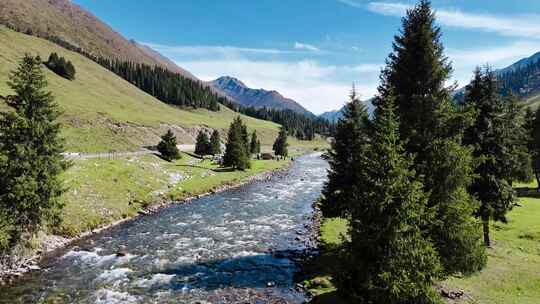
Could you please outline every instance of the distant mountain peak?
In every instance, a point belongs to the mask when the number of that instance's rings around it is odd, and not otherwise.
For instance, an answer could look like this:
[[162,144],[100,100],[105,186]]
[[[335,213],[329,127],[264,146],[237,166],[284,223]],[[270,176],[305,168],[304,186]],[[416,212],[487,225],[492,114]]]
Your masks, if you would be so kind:
[[264,107],[278,109],[288,109],[298,113],[312,116],[313,114],[307,110],[297,102],[291,99],[285,97],[277,91],[275,90],[256,89],[250,88],[239,79],[229,76],[223,76],[209,83],[213,86],[213,87],[227,95],[232,100],[244,106],[259,108]]
[[232,87],[236,86],[246,88],[248,88],[243,82],[238,79],[234,77],[228,76],[223,76],[213,81],[213,83],[219,84],[220,88],[222,86],[232,86]]

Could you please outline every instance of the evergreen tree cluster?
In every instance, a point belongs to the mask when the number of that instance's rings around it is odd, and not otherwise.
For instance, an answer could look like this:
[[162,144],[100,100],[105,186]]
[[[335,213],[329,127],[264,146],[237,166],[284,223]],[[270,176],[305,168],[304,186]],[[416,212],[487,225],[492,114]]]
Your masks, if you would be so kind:
[[446,86],[452,70],[441,42],[441,30],[436,24],[430,1],[422,0],[402,18],[402,29],[395,39],[392,52],[382,73],[378,96],[374,100],[375,111],[371,121],[353,89],[350,102],[345,108],[344,117],[337,123],[333,143],[328,155],[330,167],[328,181],[324,188],[321,209],[325,216],[341,216],[350,219],[350,236],[335,274],[340,289],[356,303],[437,303],[441,300],[432,287],[434,282],[454,274],[469,275],[483,268],[487,260],[484,244],[489,246],[489,221],[505,221],[505,215],[515,203],[515,193],[511,186],[512,181],[530,179],[530,159],[528,151],[536,144],[531,136],[535,131],[531,113],[527,124],[515,98],[503,96],[496,77],[489,69],[476,71],[474,81],[466,88],[462,104],[453,104],[451,97],[452,87]]
[[59,223],[59,212],[62,207],[59,197],[64,191],[59,175],[70,165],[62,156],[63,144],[60,134],[60,125],[57,121],[60,113],[52,95],[47,90],[47,83],[41,65],[41,58],[25,55],[21,61],[19,67],[10,74],[8,85],[15,94],[4,98],[11,111],[0,113],[0,183],[0,257],[22,241],[27,240],[41,228],[46,225],[53,228]]
[[226,167],[232,167],[233,169],[244,170],[251,168],[250,157],[250,146],[249,137],[246,126],[238,115],[234,120],[229,127],[225,153],[223,159],[223,165]]
[[500,83],[499,90],[505,95],[514,94],[520,96],[526,96],[534,90],[537,90],[540,86],[540,60],[535,60],[519,66],[517,68],[506,71],[496,75]]
[[69,80],[74,80],[76,72],[75,68],[71,61],[67,60],[63,57],[60,56],[56,53],[52,53],[49,57],[47,62],[44,63],[49,69],[58,75]]
[[182,107],[203,108],[213,111],[219,111],[219,103],[223,103],[224,98],[211,91],[211,89],[200,82],[190,79],[161,67],[117,60],[111,60],[101,57],[96,60],[101,65],[147,93],[166,103]]

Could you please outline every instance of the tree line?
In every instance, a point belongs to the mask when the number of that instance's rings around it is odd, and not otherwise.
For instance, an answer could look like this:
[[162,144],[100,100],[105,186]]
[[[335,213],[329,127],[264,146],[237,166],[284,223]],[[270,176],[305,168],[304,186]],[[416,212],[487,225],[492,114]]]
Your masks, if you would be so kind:
[[328,155],[330,169],[321,204],[322,213],[328,217],[338,216],[348,218],[350,240],[345,242],[334,276],[341,292],[356,303],[441,303],[440,297],[433,288],[433,283],[455,274],[469,275],[483,269],[487,260],[485,248],[490,245],[489,221],[506,221],[506,215],[517,203],[516,193],[512,187],[512,181],[527,181],[531,179],[531,129],[517,100],[511,96],[503,96],[498,79],[489,67],[475,70],[471,83],[466,87],[463,100],[457,104],[452,101],[452,87],[446,86],[452,71],[451,63],[444,55],[440,29],[436,24],[430,1],[422,0],[413,8],[408,10],[402,21],[402,27],[393,44],[393,49],[380,76],[381,82],[374,102],[375,110],[371,118],[353,90],[344,112],[336,127],[335,137]]

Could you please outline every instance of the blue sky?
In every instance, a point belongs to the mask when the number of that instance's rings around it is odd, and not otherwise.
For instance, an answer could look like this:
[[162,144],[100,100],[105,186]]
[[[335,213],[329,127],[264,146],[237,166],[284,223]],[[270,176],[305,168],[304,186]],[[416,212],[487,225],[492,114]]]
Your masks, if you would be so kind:
[[[400,18],[408,7],[416,2],[411,0],[392,1],[378,0],[194,0],[114,0],[75,0],[76,3],[89,10],[126,37],[150,45],[203,80],[211,80],[224,75],[237,77],[249,86],[256,88],[274,89],[296,100],[315,113],[339,108],[344,104],[353,81],[363,97],[367,99],[376,93],[379,72],[391,48],[392,41],[400,26]],[[488,63],[498,69],[540,51],[540,0],[434,0],[433,5],[437,12],[438,22],[442,28],[446,54],[454,63],[453,81],[458,81],[462,85],[468,81],[474,67]]]

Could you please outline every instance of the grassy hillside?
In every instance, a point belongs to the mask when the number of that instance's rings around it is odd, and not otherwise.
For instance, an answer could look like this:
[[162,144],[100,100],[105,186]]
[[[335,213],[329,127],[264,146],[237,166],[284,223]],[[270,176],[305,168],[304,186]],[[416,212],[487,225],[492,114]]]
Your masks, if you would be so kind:
[[145,63],[151,65],[160,65],[172,71],[194,78],[190,73],[180,68],[169,60],[125,38],[83,8],[69,0],[1,0],[0,5],[0,24],[8,24],[22,32],[30,31],[35,35],[42,37],[49,36],[56,36],[93,54],[111,58],[116,58],[126,61]]
[[[77,71],[75,81],[70,81],[60,77],[45,68],[49,86],[64,113],[61,120],[65,125],[64,132],[68,151],[87,152],[137,150],[140,146],[157,144],[159,136],[172,126],[181,143],[193,143],[198,127],[206,127],[224,130],[238,114],[222,106],[222,111],[212,112],[205,110],[184,110],[167,105],[147,94],[90,60],[76,53],[68,51],[54,44],[42,39],[15,32],[0,25],[0,95],[10,94],[6,83],[9,71],[15,69],[23,53],[38,54],[46,60],[51,52],[55,52],[72,61]],[[250,130],[256,129],[263,144],[271,144],[277,135],[279,125],[273,123],[247,117],[243,117]]]

